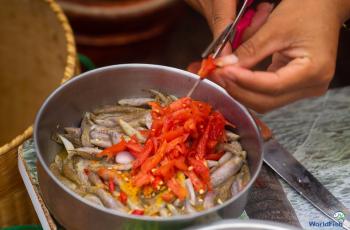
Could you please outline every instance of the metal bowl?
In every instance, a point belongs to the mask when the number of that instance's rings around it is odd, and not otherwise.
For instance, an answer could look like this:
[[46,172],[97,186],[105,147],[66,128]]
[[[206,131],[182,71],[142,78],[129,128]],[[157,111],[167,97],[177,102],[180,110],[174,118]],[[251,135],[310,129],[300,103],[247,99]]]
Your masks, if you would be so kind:
[[226,119],[235,124],[241,137],[241,144],[248,154],[248,162],[251,174],[251,180],[243,190],[222,204],[205,211],[190,215],[179,216],[164,218],[159,218],[144,216],[135,216],[98,206],[84,199],[67,188],[52,174],[48,167],[62,147],[51,140],[51,135],[66,126],[78,126],[81,120],[83,112],[88,111],[101,105],[114,103],[120,98],[143,96],[147,95],[144,89],[157,89],[181,97],[187,93],[197,78],[194,74],[181,70],[163,66],[143,64],[127,64],[106,67],[84,73],[66,83],[53,92],[43,104],[36,118],[34,132],[34,137],[39,159],[38,172],[40,187],[46,204],[53,215],[62,225],[68,229],[163,229],[167,228],[176,229],[189,226],[199,220],[208,219],[213,215],[219,215],[223,218],[235,218],[241,214],[246,204],[248,191],[257,177],[262,164],[262,141],[258,129],[248,111],[225,92],[222,88],[207,80],[202,81],[192,98],[208,102],[216,109],[222,112]]
[[207,226],[200,226],[188,228],[187,230],[299,230],[296,227],[284,224],[269,221],[255,220],[222,220],[224,221],[219,221],[211,224]]

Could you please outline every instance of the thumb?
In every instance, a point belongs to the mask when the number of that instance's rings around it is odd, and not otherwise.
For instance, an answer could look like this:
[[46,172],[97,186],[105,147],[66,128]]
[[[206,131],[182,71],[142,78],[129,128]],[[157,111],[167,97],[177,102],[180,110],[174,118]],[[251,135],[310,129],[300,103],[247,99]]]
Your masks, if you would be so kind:
[[234,53],[238,58],[238,64],[245,68],[251,68],[267,57],[278,51],[284,47],[282,47],[283,43],[275,36],[277,35],[273,33],[274,29],[267,23],[262,26],[260,30],[259,30],[250,38],[239,46]]

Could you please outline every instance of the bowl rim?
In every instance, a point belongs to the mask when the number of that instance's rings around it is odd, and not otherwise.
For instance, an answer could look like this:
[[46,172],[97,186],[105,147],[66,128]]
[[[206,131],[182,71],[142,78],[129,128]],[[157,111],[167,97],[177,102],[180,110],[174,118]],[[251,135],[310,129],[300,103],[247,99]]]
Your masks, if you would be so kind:
[[[34,132],[34,139],[37,156],[42,167],[49,176],[57,185],[71,196],[87,205],[97,209],[108,214],[135,220],[151,221],[156,222],[189,221],[199,217],[201,217],[220,210],[224,208],[242,196],[246,192],[247,192],[255,181],[259,174],[263,163],[263,155],[264,155],[262,138],[258,127],[255,121],[247,109],[243,105],[236,101],[238,106],[246,113],[253,126],[254,130],[257,134],[259,146],[260,146],[261,158],[258,163],[257,169],[254,175],[252,175],[248,184],[237,194],[224,202],[209,209],[191,214],[168,217],[160,217],[142,216],[134,215],[100,206],[85,199],[68,188],[60,181],[53,174],[44,160],[38,144],[38,124],[47,105],[57,94],[69,85],[79,81],[87,77],[92,76],[96,73],[108,70],[127,68],[146,68],[163,70],[168,72],[177,73],[192,79],[198,79],[197,75],[181,69],[161,65],[132,63],[128,64],[122,64],[112,65],[85,72],[66,82],[53,91],[44,102],[40,108],[35,119]],[[204,78],[205,82],[219,91],[229,96],[225,90],[216,84]],[[40,183],[40,177],[39,179],[39,185]]]
[[192,229],[191,227],[185,230],[227,230],[233,227],[235,229],[243,229],[247,230],[251,228],[258,229],[280,230],[301,230],[301,229],[291,225],[285,223],[275,222],[271,221],[254,219],[244,220],[234,220],[230,219],[232,220],[221,220],[210,224],[205,226],[204,225],[194,226]]

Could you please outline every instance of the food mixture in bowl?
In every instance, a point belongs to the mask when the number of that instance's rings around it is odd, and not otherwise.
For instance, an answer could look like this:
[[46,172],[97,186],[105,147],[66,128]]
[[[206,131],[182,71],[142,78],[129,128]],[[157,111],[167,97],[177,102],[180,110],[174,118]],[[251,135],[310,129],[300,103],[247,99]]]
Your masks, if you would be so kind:
[[57,154],[54,161],[50,166],[51,171],[63,184],[84,198],[99,205],[109,208],[136,215],[160,216],[164,217],[190,214],[208,209],[224,202],[240,191],[248,182],[250,178],[249,170],[246,159],[246,153],[242,148],[239,142],[239,136],[234,133],[235,126],[227,121],[221,113],[212,108],[209,104],[186,97],[178,99],[174,96],[163,94],[155,90],[149,90],[152,98],[133,98],[119,100],[117,104],[103,106],[83,115],[80,127],[65,127],[65,134],[55,134],[54,139],[65,146],[65,150]]

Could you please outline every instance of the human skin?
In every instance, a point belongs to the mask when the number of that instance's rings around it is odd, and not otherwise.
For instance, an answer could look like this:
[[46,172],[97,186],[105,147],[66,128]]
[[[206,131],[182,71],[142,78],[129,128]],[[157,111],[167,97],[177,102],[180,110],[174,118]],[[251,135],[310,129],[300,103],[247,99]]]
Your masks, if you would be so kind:
[[[325,93],[334,74],[340,27],[350,15],[350,0],[306,0],[302,2],[293,0],[283,0],[258,28],[253,28],[251,34],[245,37],[246,41],[242,43],[232,55],[227,55],[218,59],[217,63],[220,67],[212,74],[211,79],[226,89],[229,94],[246,106],[260,113],[264,113],[303,98],[319,96]],[[255,71],[249,70],[268,56],[272,56],[272,62],[267,71]]]

